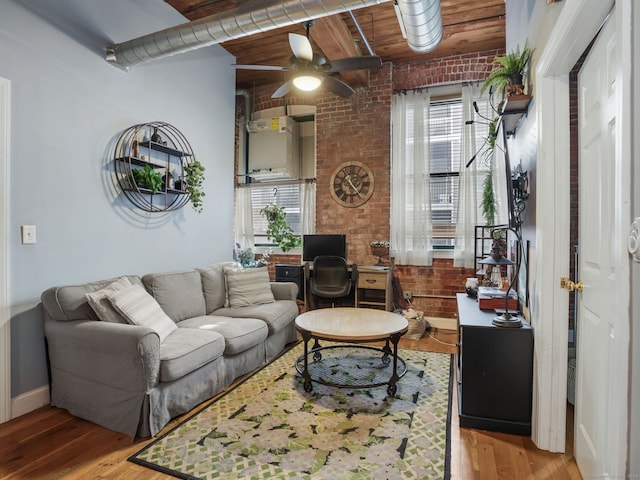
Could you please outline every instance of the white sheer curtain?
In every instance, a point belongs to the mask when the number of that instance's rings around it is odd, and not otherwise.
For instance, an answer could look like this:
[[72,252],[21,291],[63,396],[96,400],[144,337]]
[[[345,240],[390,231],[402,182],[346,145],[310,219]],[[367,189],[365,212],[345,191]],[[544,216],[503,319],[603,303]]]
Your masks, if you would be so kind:
[[459,180],[458,211],[454,252],[454,267],[474,268],[475,264],[475,226],[485,224],[484,217],[481,210],[481,179],[486,173],[486,168],[482,162],[479,153],[473,162],[467,167],[466,166],[481,145],[476,141],[477,135],[476,123],[467,124],[466,122],[480,120],[475,115],[473,104],[477,87],[469,86],[464,86],[462,90],[462,135]]
[[316,182],[302,182],[300,186],[301,214],[301,235],[315,233],[316,195]]
[[[509,192],[507,191],[508,185],[512,185],[507,180],[507,167],[508,169],[504,138],[504,130],[501,128],[499,129],[496,141],[496,145],[492,159],[492,167],[494,191],[494,199],[496,207],[495,225],[508,225],[510,217]],[[509,171],[509,177],[511,176]]]
[[237,187],[236,192],[235,217],[235,241],[243,249],[253,249],[255,245],[253,226],[252,206],[251,197],[251,189],[247,187]]
[[397,264],[412,265],[431,265],[433,256],[430,185],[429,111],[430,103],[430,92],[415,91],[394,95],[392,102],[392,154],[391,225],[391,252]]

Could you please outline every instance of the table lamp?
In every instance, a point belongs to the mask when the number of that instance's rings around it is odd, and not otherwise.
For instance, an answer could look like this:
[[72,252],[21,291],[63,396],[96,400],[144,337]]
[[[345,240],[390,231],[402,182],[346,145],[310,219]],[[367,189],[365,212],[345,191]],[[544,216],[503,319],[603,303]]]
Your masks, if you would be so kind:
[[[511,290],[517,277],[518,268],[510,281],[505,296],[505,309],[504,313],[493,318],[492,324],[501,327],[522,327],[522,320],[517,316],[511,315],[508,308],[509,300],[509,293]],[[491,251],[490,255],[479,262],[480,264],[496,266],[499,267],[503,265],[516,265],[516,263],[509,259],[501,255],[496,246],[494,246]]]

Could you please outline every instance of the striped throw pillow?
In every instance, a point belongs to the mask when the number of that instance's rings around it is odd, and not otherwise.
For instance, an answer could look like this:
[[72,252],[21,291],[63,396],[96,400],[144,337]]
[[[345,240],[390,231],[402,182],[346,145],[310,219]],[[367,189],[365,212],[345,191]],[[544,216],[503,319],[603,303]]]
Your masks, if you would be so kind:
[[132,286],[110,293],[107,296],[116,310],[132,324],[140,326],[150,327],[158,333],[161,342],[179,327],[167,316],[158,303],[142,286],[136,285]]
[[272,303],[276,302],[271,289],[268,271],[267,267],[255,268],[245,268],[247,269],[229,267],[225,267],[225,273],[226,285],[230,307],[233,308]]

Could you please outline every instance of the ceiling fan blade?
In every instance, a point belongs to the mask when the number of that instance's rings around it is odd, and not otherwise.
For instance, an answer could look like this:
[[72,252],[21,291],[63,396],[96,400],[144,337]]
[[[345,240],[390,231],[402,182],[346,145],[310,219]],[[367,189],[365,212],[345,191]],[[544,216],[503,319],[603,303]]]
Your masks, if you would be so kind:
[[336,72],[359,70],[364,69],[381,68],[382,64],[382,59],[378,56],[362,56],[358,57],[351,57],[334,60],[328,63],[324,70],[330,73]]
[[356,93],[354,89],[345,83],[333,77],[329,76],[325,76],[323,83],[328,90],[337,95],[343,97],[349,97]]
[[231,64],[237,69],[252,70],[275,71],[288,71],[289,67],[280,66],[260,65],[251,65]]
[[306,60],[310,62],[313,60],[313,53],[311,45],[307,37],[302,35],[293,33],[289,33],[289,43],[292,51],[295,57],[297,58]]
[[289,80],[282,85],[272,94],[271,98],[280,98],[287,94],[291,89],[293,85],[293,84],[292,80]]

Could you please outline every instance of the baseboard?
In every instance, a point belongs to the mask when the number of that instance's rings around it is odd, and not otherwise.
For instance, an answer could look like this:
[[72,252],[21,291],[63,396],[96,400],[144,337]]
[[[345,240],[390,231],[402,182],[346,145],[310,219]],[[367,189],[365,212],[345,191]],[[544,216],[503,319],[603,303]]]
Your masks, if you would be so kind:
[[28,413],[50,403],[50,397],[49,386],[45,385],[36,389],[26,392],[11,399],[11,418],[13,419]]
[[456,331],[458,327],[456,318],[432,317],[425,317],[431,327],[440,330],[449,330]]

